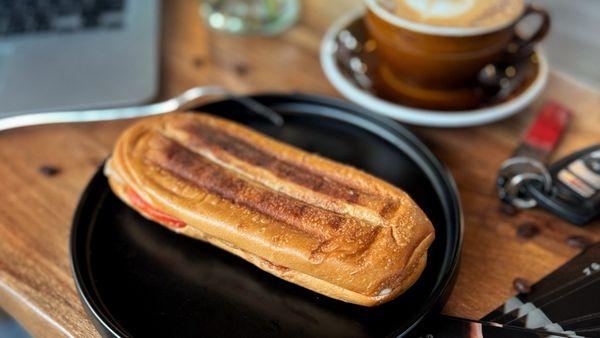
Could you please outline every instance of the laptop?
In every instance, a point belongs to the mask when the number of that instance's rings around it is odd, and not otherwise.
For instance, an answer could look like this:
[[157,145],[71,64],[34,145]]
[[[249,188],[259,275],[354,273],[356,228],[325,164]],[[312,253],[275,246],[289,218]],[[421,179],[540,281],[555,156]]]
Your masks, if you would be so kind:
[[0,118],[25,113],[135,105],[151,99],[157,94],[158,79],[159,0],[0,0]]

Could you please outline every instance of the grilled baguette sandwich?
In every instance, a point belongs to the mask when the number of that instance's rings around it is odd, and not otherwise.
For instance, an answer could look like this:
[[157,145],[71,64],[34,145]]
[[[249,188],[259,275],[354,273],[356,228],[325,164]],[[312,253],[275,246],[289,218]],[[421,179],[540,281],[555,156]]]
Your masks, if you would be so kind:
[[104,168],[111,187],[119,198],[143,215],[178,233],[209,242],[248,261],[273,275],[330,297],[351,303],[372,306],[392,300],[412,285],[418,278],[426,264],[427,250],[434,238],[434,229],[424,213],[405,192],[377,178],[355,169],[281,143],[238,124],[206,114],[177,112],[140,121],[125,131],[117,142],[112,156]]

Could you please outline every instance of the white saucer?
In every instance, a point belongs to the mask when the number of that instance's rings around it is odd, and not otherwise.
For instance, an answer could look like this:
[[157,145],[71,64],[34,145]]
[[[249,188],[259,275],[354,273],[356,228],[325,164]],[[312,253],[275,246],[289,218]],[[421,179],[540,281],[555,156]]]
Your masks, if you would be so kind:
[[456,111],[440,111],[423,109],[406,106],[380,98],[359,86],[340,70],[336,57],[337,46],[336,39],[339,33],[364,15],[364,10],[360,9],[344,16],[334,23],[331,28],[327,31],[321,44],[320,61],[324,72],[327,78],[338,91],[349,100],[375,112],[409,124],[436,127],[461,127],[481,125],[486,124],[506,118],[522,111],[538,97],[546,85],[549,71],[547,59],[541,48],[536,47],[536,53],[538,57],[539,68],[536,76],[527,88],[510,99],[499,104],[470,110]]

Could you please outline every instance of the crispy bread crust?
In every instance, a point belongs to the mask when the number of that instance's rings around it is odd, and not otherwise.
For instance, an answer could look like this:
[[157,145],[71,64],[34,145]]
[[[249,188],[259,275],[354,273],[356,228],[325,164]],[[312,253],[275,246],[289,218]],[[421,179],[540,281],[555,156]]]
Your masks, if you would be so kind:
[[208,115],[195,113],[174,113],[140,121],[122,134],[106,167],[110,185],[117,196],[148,218],[154,218],[130,200],[126,189],[131,189],[149,205],[185,223],[182,228],[174,228],[168,223],[155,220],[176,232],[209,242],[250,262],[258,267],[279,277],[330,297],[357,304],[371,306],[387,302],[402,293],[417,280],[425,266],[427,250],[434,238],[433,227],[425,215],[406,193],[387,183],[363,172],[283,144],[235,123]]

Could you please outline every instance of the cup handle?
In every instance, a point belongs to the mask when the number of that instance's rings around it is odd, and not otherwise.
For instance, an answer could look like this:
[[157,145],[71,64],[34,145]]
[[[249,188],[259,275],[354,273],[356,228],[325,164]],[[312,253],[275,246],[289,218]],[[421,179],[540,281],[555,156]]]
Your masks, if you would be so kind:
[[507,47],[507,54],[512,58],[518,58],[529,55],[533,50],[535,44],[541,41],[548,33],[550,29],[551,23],[550,15],[546,10],[534,5],[528,4],[520,18],[517,20],[517,24],[525,18],[531,15],[537,15],[541,17],[541,23],[535,32],[525,39],[521,37],[515,32],[513,40]]

